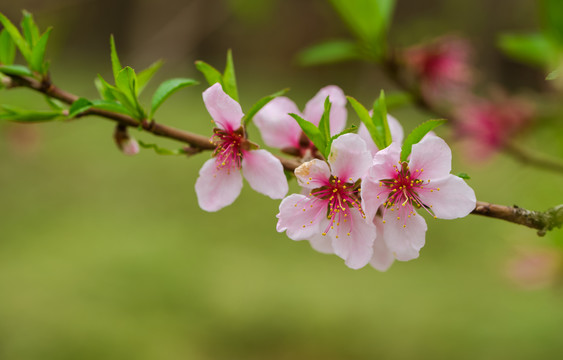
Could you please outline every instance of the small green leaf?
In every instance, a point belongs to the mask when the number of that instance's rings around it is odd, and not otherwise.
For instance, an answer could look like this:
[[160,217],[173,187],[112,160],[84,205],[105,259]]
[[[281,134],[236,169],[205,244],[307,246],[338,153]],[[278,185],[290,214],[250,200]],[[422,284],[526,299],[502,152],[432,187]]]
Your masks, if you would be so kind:
[[0,72],[9,75],[24,76],[28,76],[32,77],[33,75],[32,71],[28,68],[22,65],[3,65],[5,66],[0,66]]
[[543,67],[550,66],[559,58],[559,50],[557,45],[552,40],[552,39],[541,33],[536,33],[534,34],[503,34],[498,39],[498,45],[503,52],[514,59],[528,64]]
[[23,10],[23,18],[21,22],[21,26],[23,33],[25,39],[29,45],[32,50],[39,38],[39,30],[33,18],[33,15],[25,10]]
[[101,75],[98,75],[98,79],[99,79],[102,86],[109,95],[108,98],[104,97],[105,100],[109,101],[113,100],[118,101],[125,107],[127,108],[129,112],[134,118],[139,119],[143,118],[138,113],[135,104],[131,101],[129,97],[119,89],[111,85],[105,81]]
[[112,70],[114,78],[115,83],[117,84],[117,79],[120,72],[122,68],[121,65],[117,52],[114,38],[113,33],[110,37],[110,44],[111,58]]
[[133,117],[135,116],[131,111],[121,104],[117,102],[113,101],[101,100],[92,100],[92,107],[98,109],[109,111],[126,115]]
[[152,64],[146,69],[140,72],[137,76],[137,95],[139,95],[143,90],[147,84],[158,70],[160,69],[163,64],[163,60],[158,60]]
[[472,178],[466,173],[462,172],[461,173],[455,174],[457,176],[465,180],[468,180]]
[[41,122],[50,121],[62,116],[62,111],[55,111],[51,110],[47,111],[37,110],[32,110],[22,109],[15,107],[7,105],[0,105],[0,106],[5,112],[0,114],[0,120],[4,120],[18,122]]
[[8,32],[4,29],[0,31],[0,63],[6,65],[12,65],[14,61],[16,53],[16,48],[14,43]]
[[288,89],[284,89],[275,93],[264,97],[254,104],[248,112],[244,117],[242,121],[244,125],[248,124],[258,112],[259,111],[267,104],[272,100],[277,97],[282,96],[290,90]]
[[131,109],[136,115],[135,117],[140,120],[144,118],[145,114],[138,100],[136,88],[136,75],[134,71],[131,67],[127,66],[120,71],[117,78],[116,82],[116,86],[119,91],[125,96],[126,100],[121,98],[119,93],[114,92],[113,94],[123,105]]
[[376,145],[380,149],[384,149],[384,144],[372,117],[369,114],[368,110],[360,103],[354,98],[347,96],[347,98],[350,103],[360,119],[364,124],[369,132],[372,139]]
[[95,86],[101,98],[108,101],[116,101],[115,97],[113,96],[112,91],[105,84],[110,85],[100,76],[102,75],[98,75],[98,78],[95,78],[94,81]]
[[93,104],[88,99],[82,98],[77,99],[79,100],[74,101],[69,110],[69,114],[68,116],[69,118],[73,118],[87,110],[91,108]]
[[382,146],[378,149],[383,149],[387,147],[392,143],[392,139],[388,122],[387,117],[387,110],[385,98],[385,94],[383,90],[381,90],[379,98],[375,101],[373,109],[372,119],[376,129],[379,140]]
[[289,115],[293,117],[298,123],[301,128],[305,134],[313,143],[326,159],[327,155],[328,157],[327,150],[327,142],[321,133],[321,131],[315,125],[296,114],[290,113]]
[[361,58],[361,53],[356,43],[348,40],[332,40],[311,46],[299,53],[297,59],[298,63],[303,66],[309,66],[325,64],[329,64],[359,59]]
[[232,55],[232,51],[229,49],[227,53],[227,57],[225,70],[223,76],[223,90],[233,99],[238,102],[239,100],[235,74],[234,64]]
[[19,31],[9,19],[5,17],[1,12],[0,15],[0,21],[6,30],[9,34],[13,41],[20,51],[24,57],[28,62],[31,58],[31,50],[30,46],[27,42],[22,36]]
[[143,142],[139,140],[138,142],[141,147],[148,149],[153,149],[157,154],[162,155],[185,155],[185,151],[183,149],[169,150],[171,149],[162,148],[158,146],[155,144],[148,144]]
[[[329,96],[327,96],[324,103],[324,110],[320,120],[318,128],[325,142],[326,142],[327,144],[331,137],[330,132],[330,113],[331,107],[332,105],[330,101]],[[318,149],[322,151],[324,149]],[[328,148],[327,152],[330,150]]]
[[186,78],[174,78],[163,82],[154,93],[151,104],[151,110],[149,118],[153,118],[152,117],[156,111],[167,98],[177,91],[183,88],[194,85],[198,84],[198,82],[194,80]]
[[444,124],[447,120],[429,120],[424,122],[417,127],[408,135],[404,141],[401,152],[401,161],[406,161],[411,153],[413,145],[421,141],[424,136],[438,126]]
[[44,75],[47,73],[47,69],[44,63],[44,57],[49,36],[52,29],[50,26],[43,34],[39,39],[36,44],[33,48],[31,58],[30,65],[32,69]]
[[223,80],[223,76],[220,72],[210,65],[202,61],[196,61],[195,64],[197,69],[203,74],[207,81],[210,86],[216,83],[218,83],[222,84]]
[[47,95],[45,95],[44,98],[51,109],[56,110],[63,110],[66,108],[64,104],[60,101]]

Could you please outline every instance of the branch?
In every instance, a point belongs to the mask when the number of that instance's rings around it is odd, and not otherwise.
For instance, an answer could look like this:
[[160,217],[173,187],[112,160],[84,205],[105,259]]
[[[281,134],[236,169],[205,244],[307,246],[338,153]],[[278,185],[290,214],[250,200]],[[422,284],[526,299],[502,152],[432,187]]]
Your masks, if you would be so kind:
[[563,204],[554,207],[542,212],[527,210],[519,207],[515,205],[511,207],[507,206],[492,204],[480,201],[477,201],[476,207],[472,214],[480,215],[508,221],[513,223],[523,225],[538,230],[538,236],[544,236],[548,230],[549,231],[555,228],[560,228],[563,224]]
[[[480,215],[503,220],[522,225],[538,230],[538,235],[543,236],[548,231],[563,225],[563,205],[559,205],[544,212],[530,211],[516,206],[510,207],[478,201],[476,207],[472,214]],[[207,137],[157,123],[153,121],[139,121],[126,115],[93,108],[87,111],[86,115],[96,115],[119,123],[123,125],[136,128],[141,127],[146,131],[155,135],[183,142],[198,150],[214,150],[215,146],[211,143]],[[31,78],[15,76],[10,76],[12,83],[7,87],[23,86],[57,99],[70,105],[80,97],[67,92],[46,81],[42,82]],[[277,156],[286,171],[293,172],[302,162]]]

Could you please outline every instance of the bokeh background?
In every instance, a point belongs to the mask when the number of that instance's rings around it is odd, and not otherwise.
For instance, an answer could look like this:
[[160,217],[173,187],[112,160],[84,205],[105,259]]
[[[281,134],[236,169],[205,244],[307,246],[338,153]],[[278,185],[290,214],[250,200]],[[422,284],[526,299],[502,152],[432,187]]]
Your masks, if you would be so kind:
[[[395,264],[385,274],[368,267],[358,271],[349,270],[339,258],[314,252],[306,242],[294,242],[275,230],[278,203],[245,188],[235,204],[217,213],[205,213],[198,207],[193,186],[200,167],[210,154],[206,153],[191,158],[159,156],[148,149],[133,157],[123,156],[112,143],[113,123],[97,118],[84,118],[76,121],[31,125],[0,124],[0,359],[411,359],[415,358],[498,359],[558,358],[563,352],[563,293],[561,289],[561,229],[541,238],[527,228],[476,216],[454,221],[428,219],[427,244],[416,261]],[[363,102],[372,101],[382,88],[392,90],[393,86],[375,66],[360,63],[304,68],[295,65],[295,53],[309,45],[348,33],[326,0],[195,0],[189,1],[21,0],[1,4],[0,11],[19,22],[21,8],[31,11],[42,28],[54,24],[49,52],[54,82],[64,89],[88,97],[96,97],[93,80],[97,73],[110,76],[108,35],[115,34],[122,63],[141,69],[160,57],[168,61],[145,97],[167,76],[186,76],[203,80],[192,64],[200,58],[222,69],[227,48],[233,49],[243,110],[260,97],[286,87],[300,108],[323,86],[334,83]],[[537,30],[536,3],[523,0],[481,1],[399,0],[390,34],[395,44],[408,45],[447,33],[467,36],[474,46],[481,80],[508,85],[511,92],[533,93],[547,88],[543,73],[508,60],[495,47],[497,33]],[[454,171],[469,173],[479,200],[542,210],[563,202],[562,176],[523,165],[501,154],[481,164],[464,160],[454,141]],[[203,85],[178,92],[160,111],[158,121],[203,134],[210,134],[209,117],[201,100]],[[563,134],[552,124],[538,124],[523,142],[555,157],[563,157]],[[19,89],[0,93],[0,102],[43,108],[41,96]],[[432,115],[407,107],[394,113],[408,130]],[[139,139],[156,141],[146,134],[132,132]],[[157,140],[162,146],[177,147],[175,143]],[[256,128],[250,128],[250,136],[259,139]],[[350,121],[358,123],[350,109]],[[447,138],[447,128],[438,132]]]

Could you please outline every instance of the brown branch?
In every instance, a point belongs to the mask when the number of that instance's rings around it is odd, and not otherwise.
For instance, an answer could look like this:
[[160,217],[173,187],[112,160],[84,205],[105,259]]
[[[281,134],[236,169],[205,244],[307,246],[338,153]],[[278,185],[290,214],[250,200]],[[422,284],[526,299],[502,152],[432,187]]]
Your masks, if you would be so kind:
[[546,232],[556,228],[560,228],[563,224],[563,205],[559,205],[542,212],[528,210],[515,206],[510,207],[508,206],[492,204],[480,201],[477,201],[476,207],[472,214],[480,215],[508,221],[513,223],[523,225],[538,230],[538,235],[543,236]]
[[[517,207],[510,207],[478,201],[476,207],[472,214],[480,215],[503,220],[533,228],[538,230],[538,235],[542,236],[548,231],[563,225],[563,204],[542,212],[532,211]],[[204,136],[188,132],[151,121],[145,121],[141,122],[129,116],[109,111],[92,108],[87,111],[86,115],[95,115],[112,120],[129,127],[141,127],[146,131],[155,135],[179,141],[188,144],[196,152],[200,150],[212,150],[216,147]],[[80,97],[69,93],[47,82],[41,82],[35,79],[24,77],[11,76],[12,81],[7,87],[23,86],[57,99],[70,105]],[[277,156],[286,170],[293,172],[302,162]]]

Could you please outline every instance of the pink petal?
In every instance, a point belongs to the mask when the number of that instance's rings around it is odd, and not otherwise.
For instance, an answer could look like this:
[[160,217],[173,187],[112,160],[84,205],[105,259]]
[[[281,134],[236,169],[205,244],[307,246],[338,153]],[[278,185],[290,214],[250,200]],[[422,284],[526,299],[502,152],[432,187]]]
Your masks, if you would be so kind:
[[217,211],[233,203],[240,193],[242,188],[242,177],[239,170],[229,170],[226,166],[217,170],[216,160],[213,158],[205,162],[199,173],[199,176],[196,182],[195,187],[199,205],[203,210],[211,212]]
[[390,146],[376,153],[376,155],[374,156],[372,165],[369,170],[369,178],[374,181],[378,182],[383,179],[391,179],[395,177],[396,171],[394,165],[398,166],[400,157],[401,147],[400,143],[392,143]]
[[283,199],[279,207],[280,211],[277,215],[278,220],[277,227],[278,232],[286,231],[287,236],[291,239],[296,240],[303,240],[311,238],[316,235],[321,233],[320,224],[321,220],[325,218],[326,208],[326,204],[320,201],[316,201],[299,194],[293,194]]
[[[334,254],[334,251],[332,247],[332,237],[328,236],[324,236],[318,232],[312,236],[309,240],[311,247],[317,251],[326,254]],[[323,226],[321,222],[320,228],[323,229],[327,225]]]
[[368,264],[372,257],[373,251],[373,243],[376,236],[376,229],[372,222],[367,220],[362,217],[359,211],[352,209],[349,221],[345,223],[341,223],[337,231],[336,237],[331,230],[330,234],[334,236],[332,243],[335,254],[344,259],[347,266],[353,269],[358,269],[363,267]]
[[331,136],[338,134],[345,128],[347,116],[347,111],[346,106],[347,100],[343,91],[337,86],[331,85],[323,88],[305,105],[304,115],[305,119],[318,126],[324,110],[324,102],[328,96],[331,103],[330,120]]
[[[403,140],[404,134],[403,129],[399,122],[392,116],[388,114],[387,116],[391,134],[392,142],[396,142],[400,144]],[[362,122],[358,130],[358,134],[365,142],[368,149],[374,156],[379,150],[375,144],[366,126]]]
[[426,187],[436,189],[431,192],[427,191],[420,193],[419,195],[423,203],[428,206],[432,205],[431,209],[438,218],[447,219],[453,219],[467,216],[470,212],[474,210],[476,205],[476,197],[472,188],[462,179],[454,175],[450,175],[445,178],[437,180],[432,180]]
[[444,140],[436,136],[427,136],[418,143],[412,146],[412,152],[410,156],[409,166],[412,171],[423,169],[422,179],[436,179],[448,176],[451,170],[451,165],[452,155],[449,147]]
[[364,141],[356,134],[344,134],[336,139],[332,144],[331,150],[328,159],[333,175],[348,182],[353,182],[367,174],[372,162],[372,157],[367,149]]
[[302,131],[295,119],[287,114],[292,113],[299,114],[299,110],[293,101],[286,97],[277,97],[264,106],[255,116],[253,121],[259,129],[265,143],[269,146],[281,149],[291,147],[299,148],[299,141]]
[[239,103],[234,100],[225,93],[219,83],[216,83],[203,92],[203,99],[206,107],[211,116],[219,128],[228,131],[234,131],[241,127],[241,120],[244,115],[240,106]]
[[362,200],[362,207],[366,216],[369,221],[373,220],[379,208],[387,198],[388,192],[381,194],[383,188],[379,186],[379,182],[375,182],[368,177],[363,179],[362,182],[361,194]]
[[427,229],[426,223],[422,216],[418,215],[411,216],[411,218],[397,220],[396,212],[386,211],[383,218],[385,222],[383,225],[384,237],[387,247],[395,256],[399,261],[406,261],[418,258],[420,249],[424,246],[425,240],[425,233]]
[[374,220],[374,224],[377,229],[377,235],[373,244],[374,250],[370,263],[374,268],[380,271],[386,271],[391,266],[395,259],[392,252],[388,248],[384,238],[384,226],[380,217],[376,217]]
[[288,186],[287,179],[284,173],[282,164],[278,159],[266,150],[252,150],[243,153],[242,164],[242,171],[243,175],[250,185],[254,190],[268,196],[273,199],[281,199],[288,193]]
[[327,163],[323,161],[317,159],[313,159],[300,165],[294,172],[298,182],[300,186],[311,189],[318,188],[324,186],[329,185],[330,176],[331,176],[329,167]]

